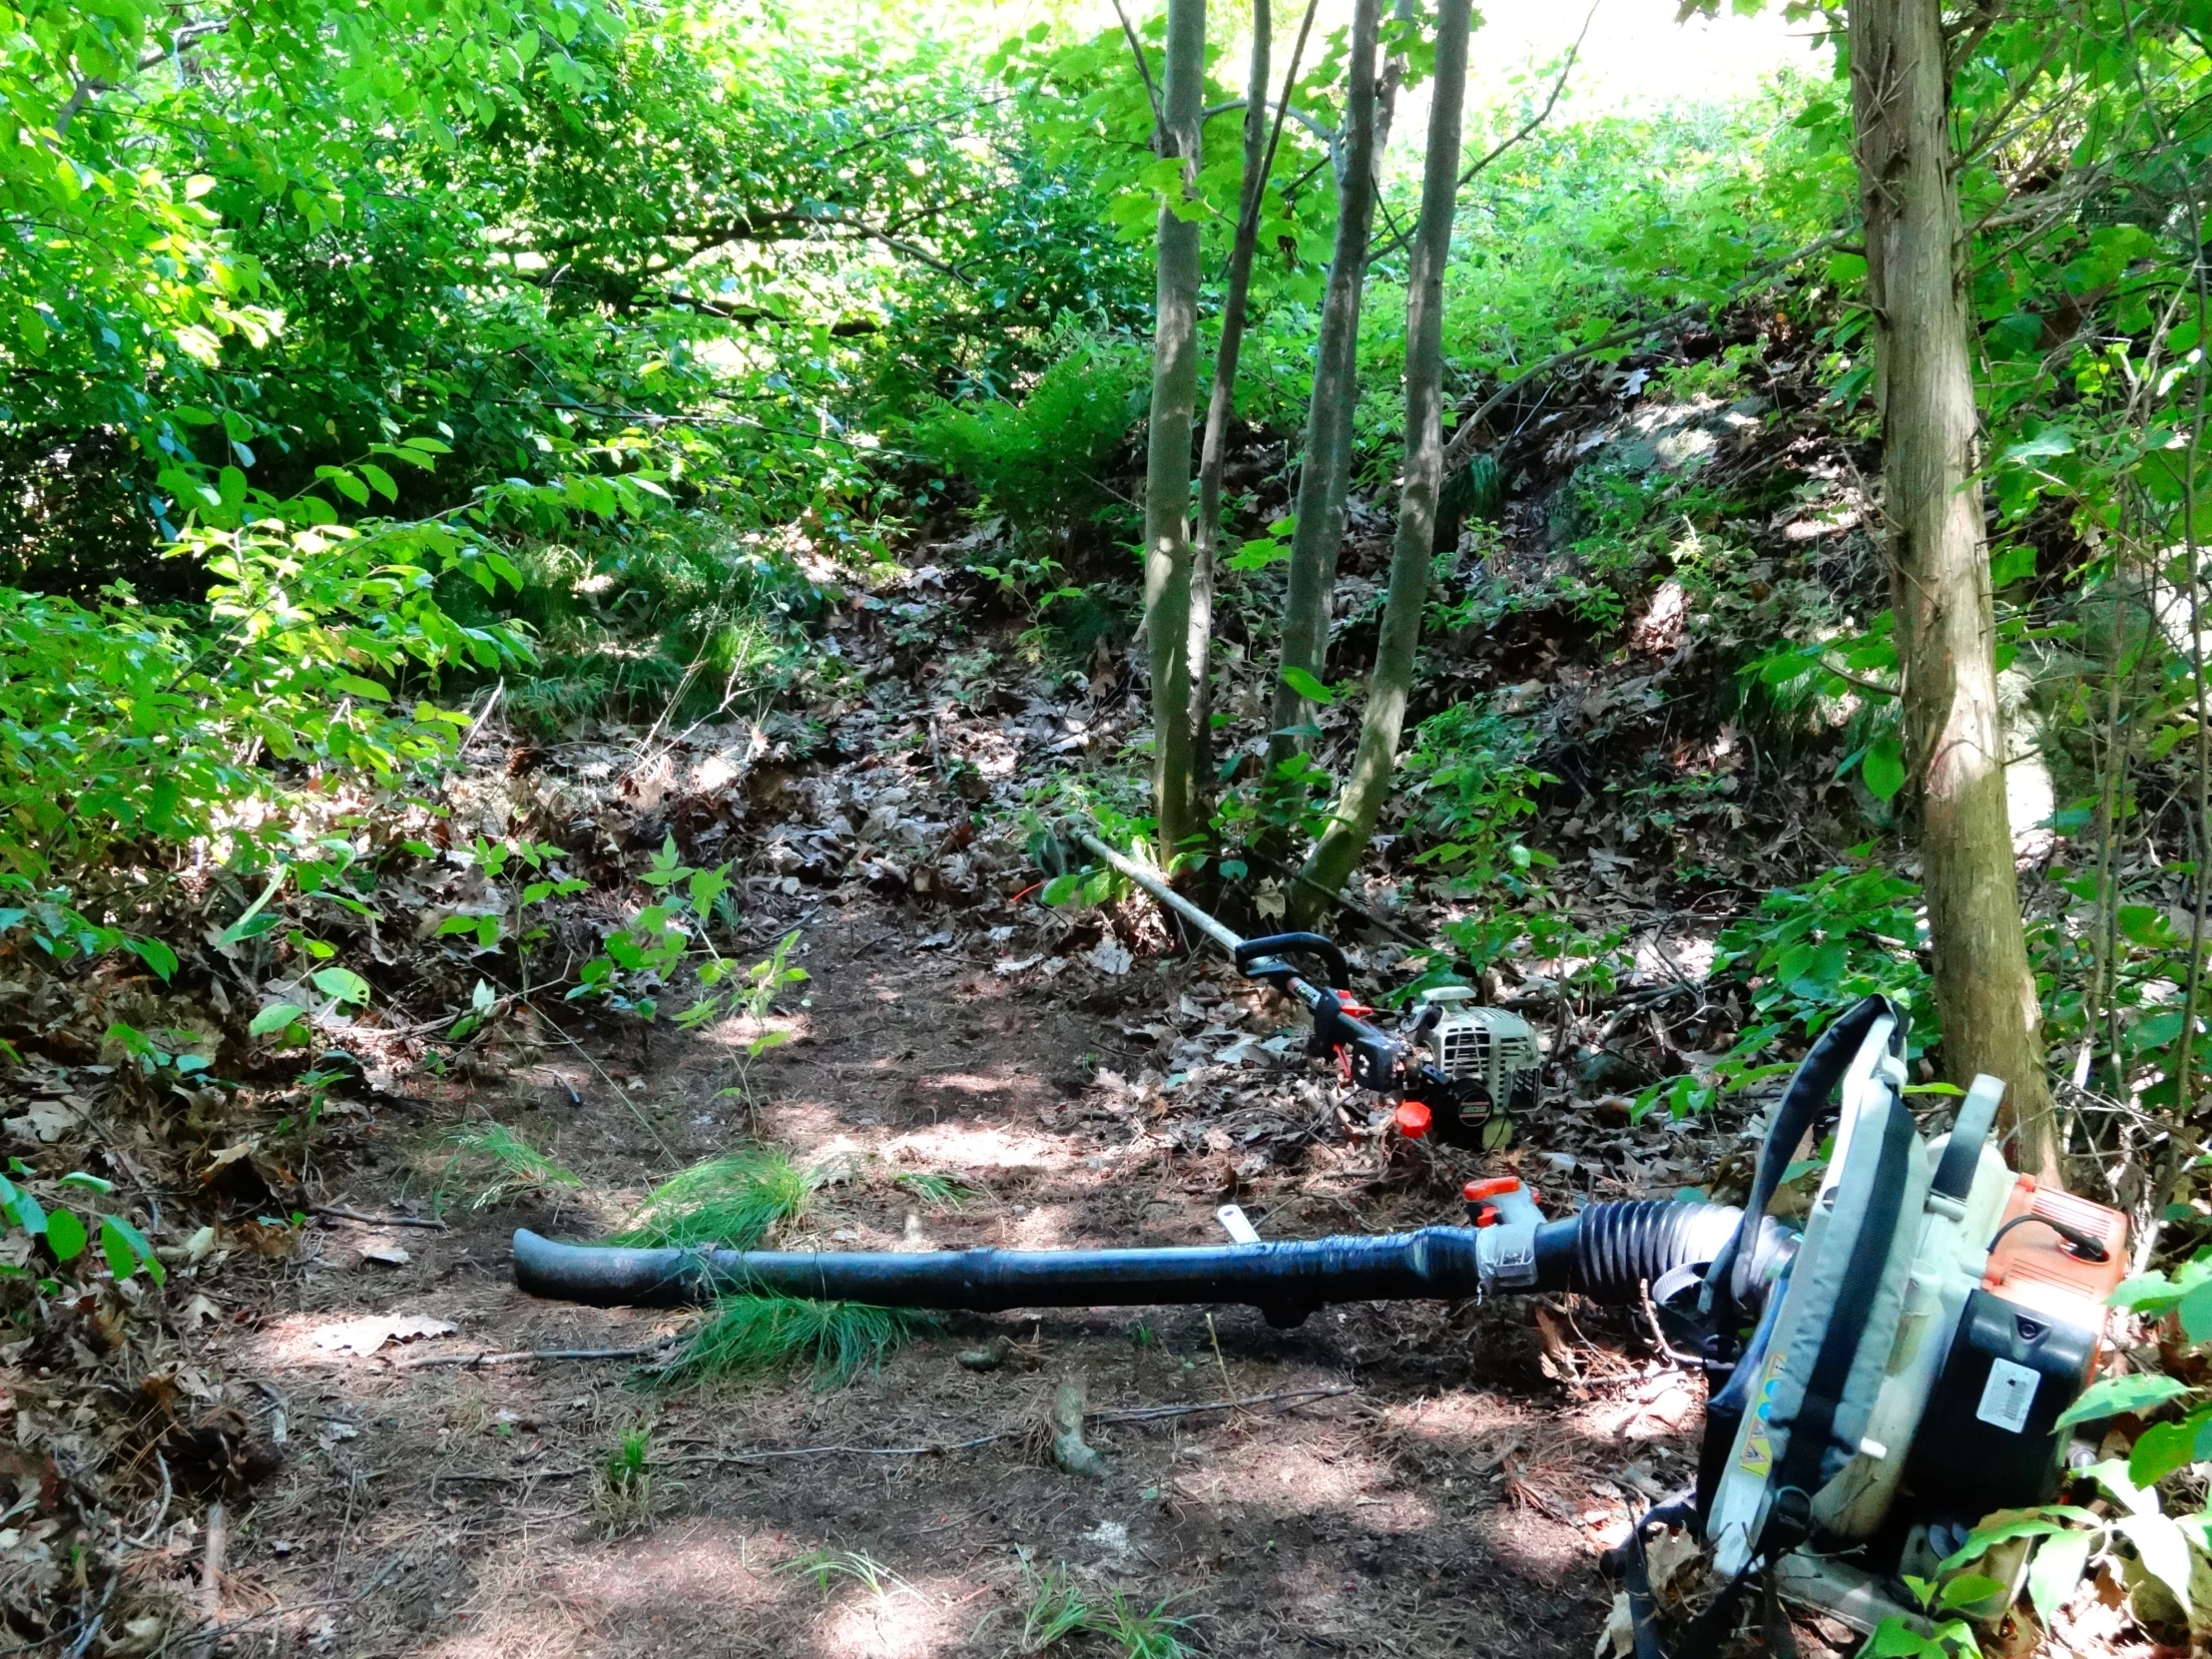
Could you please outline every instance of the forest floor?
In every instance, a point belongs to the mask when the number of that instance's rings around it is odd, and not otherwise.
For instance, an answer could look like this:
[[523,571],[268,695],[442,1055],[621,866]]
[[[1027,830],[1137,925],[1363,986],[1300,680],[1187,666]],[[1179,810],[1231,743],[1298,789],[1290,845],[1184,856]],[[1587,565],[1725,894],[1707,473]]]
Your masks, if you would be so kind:
[[[1082,673],[1041,660],[968,579],[925,563],[841,604],[818,639],[831,694],[677,733],[602,725],[542,744],[481,719],[432,831],[448,852],[378,879],[382,920],[348,945],[381,982],[377,1009],[319,1033],[362,1063],[303,1136],[299,1080],[211,1036],[216,1064],[263,1075],[204,1114],[154,1102],[62,1029],[193,1024],[181,998],[149,1003],[144,975],[76,988],[28,1090],[63,1102],[45,1157],[112,1169],[169,1204],[167,1295],[118,1342],[42,1340],[14,1385],[21,1451],[0,1476],[77,1466],[131,1590],[111,1608],[57,1555],[4,1585],[11,1606],[43,1594],[63,1649],[107,1619],[106,1652],[271,1655],[992,1655],[1043,1651],[1035,1621],[1061,1591],[1100,1610],[1066,1652],[1169,1655],[1146,1629],[1204,1653],[1541,1656],[1601,1653],[1613,1596],[1597,1565],[1637,1511],[1690,1478],[1703,1391],[1636,1321],[1561,1299],[1333,1308],[1284,1333],[1250,1309],[1161,1308],[946,1317],[841,1385],[794,1373],[708,1383],[650,1379],[651,1349],[697,1316],[536,1302],[513,1288],[510,1232],[604,1238],[677,1170],[761,1142],[827,1177],[779,1246],[904,1250],[1216,1243],[1225,1201],[1277,1239],[1455,1222],[1466,1178],[1513,1168],[1560,1214],[1590,1200],[1729,1189],[1748,1113],[1631,1121],[1620,1089],[1700,1040],[1711,1005],[1662,1023],[1712,896],[1672,878],[1665,848],[1593,828],[1560,881],[1632,937],[1635,971],[1595,1010],[1521,975],[1551,1041],[1543,1104],[1489,1154],[1405,1142],[1305,1050],[1304,1017],[1171,934],[1148,901],[1045,907],[1026,806],[1056,770],[1119,756],[1144,712],[1111,652]],[[463,852],[475,834],[556,842],[591,889],[548,908],[547,954],[582,959],[635,907],[642,858],[672,837],[688,864],[731,867],[743,925],[719,947],[742,965],[789,946],[807,976],[771,1012],[674,1033],[586,1004],[525,997],[464,1043],[443,1035],[479,977],[512,967],[438,924],[482,909],[487,889]],[[468,1184],[453,1138],[495,1124],[574,1175],[519,1194]],[[1587,725],[1602,701],[1591,674],[1542,647],[1460,672],[1522,679]],[[1064,1473],[1049,1456],[1048,1403],[1067,1381],[1082,1384],[1103,1479]],[[198,966],[214,1000],[261,997],[271,964],[238,959],[211,927]],[[645,1432],[651,1493],[611,1502],[603,1470],[626,1435]],[[1347,932],[1361,982],[1388,986],[1403,946]],[[139,1403],[110,1428],[82,1392],[91,1378]],[[214,1498],[228,1517],[223,1571],[205,1588]],[[1850,1651],[1847,1631],[1800,1625],[1803,1652]],[[1633,652],[1604,671],[1643,687],[1652,668]],[[1381,877],[1360,891],[1386,909],[1408,883]],[[1006,1338],[995,1370],[960,1363]]]
[[[1277,1333],[1252,1310],[1171,1309],[949,1319],[841,1388],[784,1380],[677,1389],[634,1382],[631,1365],[585,1361],[468,1365],[475,1353],[637,1348],[672,1328],[671,1316],[548,1305],[513,1289],[505,1248],[512,1224],[587,1238],[623,1216],[659,1174],[727,1149],[746,1125],[727,1088],[737,1033],[710,1033],[592,1057],[555,1045],[496,1085],[460,1088],[371,1140],[425,1143],[468,1118],[521,1122],[583,1181],[582,1195],[522,1212],[448,1208],[445,1232],[323,1219],[282,1263],[226,1287],[245,1318],[223,1326],[210,1358],[283,1413],[290,1456],[233,1523],[223,1613],[246,1654],[309,1645],[347,1654],[954,1655],[1017,1652],[1035,1576],[1066,1565],[1097,1593],[1192,1620],[1193,1644],[1221,1654],[1588,1654],[1610,1606],[1594,1560],[1639,1504],[1685,1479],[1700,1415],[1698,1384],[1616,1331],[1588,1340],[1567,1310],[1353,1307]],[[1268,1028],[1289,1020],[1188,959],[1073,986],[994,973],[988,934],[942,942],[940,921],[863,892],[796,903],[770,924],[798,926],[814,1004],[751,1070],[761,1133],[841,1171],[788,1243],[833,1249],[1203,1242],[1217,1235],[1212,1208],[1233,1193],[1269,1236],[1385,1229],[1451,1219],[1455,1167],[1384,1169],[1375,1152],[1309,1146],[1303,1169],[1235,1174],[1244,1129],[1293,1136],[1311,1114],[1292,1088],[1303,1059],[1252,1077],[1242,1112],[1203,1131],[1229,1148],[1173,1159],[1174,1115],[1138,1104],[1113,1063],[1140,1070],[1151,1026]],[[1088,1429],[1107,1464],[1098,1482],[1062,1473],[1038,1452],[1047,1394],[1079,1376],[1094,1412],[1292,1396]],[[609,1447],[635,1425],[649,1425],[660,1479],[642,1528],[621,1537],[595,1491]],[[328,1201],[366,1215],[423,1214],[406,1153],[349,1170]],[[328,1349],[332,1327],[387,1316],[438,1321],[449,1333],[361,1352]],[[955,1174],[970,1191],[958,1211],[917,1208],[890,1178],[906,1169]],[[954,1362],[1000,1332],[1016,1344],[1003,1368],[979,1375]],[[878,1452],[987,1437],[988,1444],[940,1452]]]

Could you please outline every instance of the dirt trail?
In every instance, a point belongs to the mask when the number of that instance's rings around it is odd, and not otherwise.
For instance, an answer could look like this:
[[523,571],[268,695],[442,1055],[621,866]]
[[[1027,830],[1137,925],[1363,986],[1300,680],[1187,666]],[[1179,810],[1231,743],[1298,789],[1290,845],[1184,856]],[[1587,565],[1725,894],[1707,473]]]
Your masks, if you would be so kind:
[[[447,1210],[449,1232],[320,1221],[217,1341],[232,1382],[262,1382],[259,1429],[281,1407],[287,1459],[235,1515],[223,1609],[241,1652],[370,1655],[985,1655],[1020,1651],[1026,1583],[1064,1563],[1095,1599],[1171,1605],[1211,1653],[1585,1655],[1609,1603],[1592,1561],[1637,1500],[1679,1480],[1697,1411],[1695,1386],[1626,1346],[1585,1347],[1563,1313],[1392,1307],[1331,1311],[1286,1334],[1244,1310],[1116,1311],[948,1320],[845,1387],[816,1391],[803,1377],[680,1389],[639,1385],[625,1363],[527,1363],[471,1370],[450,1358],[489,1350],[633,1348],[676,1326],[676,1317],[534,1303],[510,1286],[506,1237],[516,1223],[575,1238],[603,1232],[662,1174],[743,1139],[747,1104],[732,1094],[747,1033],[723,1028],[637,1053],[633,1037],[589,1055],[556,1042],[410,1122],[387,1108],[370,1121],[382,1178],[362,1164],[331,1200],[366,1214],[418,1213],[437,1137],[466,1115],[521,1127],[584,1181],[554,1206]],[[812,998],[747,1078],[761,1134],[843,1168],[795,1237],[828,1248],[1204,1240],[1231,1190],[1271,1235],[1295,1236],[1446,1218],[1450,1178],[1380,1184],[1373,1151],[1311,1140],[1297,1166],[1238,1176],[1243,1134],[1214,1130],[1185,1153],[1158,1092],[1124,1085],[1156,1050],[1227,1015],[1287,1025],[1282,1009],[1246,1011],[1201,963],[1060,979],[992,971],[1011,944],[849,888],[850,900],[790,898],[755,919],[764,939],[797,924]],[[1347,1387],[1304,1402],[1091,1427],[1108,1472],[1094,1483],[1050,1467],[1033,1433],[1058,1379],[1082,1375],[1094,1410]],[[657,1483],[646,1529],[609,1538],[597,1471],[624,1429],[651,1426]],[[1284,1062],[1259,1049],[1244,1095],[1285,1136],[1313,1118],[1311,1075],[1294,1047]],[[449,1321],[454,1333],[362,1355],[315,1347],[313,1332],[385,1313]],[[917,1206],[891,1178],[906,1169],[955,1175],[973,1190],[957,1212]],[[935,1445],[1004,1434],[975,1449],[916,1456],[843,1451],[734,1462],[743,1450]],[[953,1356],[1002,1331],[1021,1346],[999,1372],[963,1371]],[[816,1551],[851,1570],[793,1570]]]

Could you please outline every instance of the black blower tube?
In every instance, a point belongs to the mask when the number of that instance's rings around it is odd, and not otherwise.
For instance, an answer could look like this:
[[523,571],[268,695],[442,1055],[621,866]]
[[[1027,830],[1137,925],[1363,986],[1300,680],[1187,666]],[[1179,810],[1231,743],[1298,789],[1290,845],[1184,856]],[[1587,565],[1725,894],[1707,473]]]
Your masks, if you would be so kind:
[[[518,1230],[513,1243],[516,1284],[527,1294],[599,1306],[672,1306],[747,1292],[907,1308],[988,1312],[1030,1308],[1226,1304],[1254,1305],[1277,1324],[1296,1324],[1315,1309],[1332,1303],[1409,1299],[1461,1300],[1481,1291],[1475,1228],[1435,1226],[1407,1234],[1180,1248],[1024,1252],[988,1249],[926,1253],[820,1253],[572,1246]],[[1521,1289],[1575,1292],[1610,1303],[1635,1304],[1646,1286],[1679,1266],[1703,1267],[1735,1231],[1742,1212],[1731,1206],[1643,1201],[1591,1205],[1574,1217],[1540,1226],[1535,1243],[1536,1283]]]

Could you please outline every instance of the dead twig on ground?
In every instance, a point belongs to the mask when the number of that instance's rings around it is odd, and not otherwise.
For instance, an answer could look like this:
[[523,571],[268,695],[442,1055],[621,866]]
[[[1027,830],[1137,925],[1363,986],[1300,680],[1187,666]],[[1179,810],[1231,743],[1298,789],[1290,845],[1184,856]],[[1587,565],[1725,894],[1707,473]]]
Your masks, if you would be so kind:
[[488,1351],[465,1354],[416,1356],[393,1361],[393,1370],[411,1370],[450,1367],[470,1369],[537,1361],[558,1362],[583,1362],[640,1359],[664,1352],[679,1340],[675,1336],[637,1347],[599,1349]]
[[1349,1385],[1327,1385],[1210,1401],[1148,1407],[1112,1408],[1085,1412],[1086,1420],[1111,1423],[1148,1421],[1271,1404],[1287,1404],[1322,1398],[1339,1397],[1355,1393],[1357,1389]]
[[446,1223],[436,1218],[422,1218],[394,1215],[373,1215],[334,1205],[316,1205],[308,1207],[308,1213],[315,1216],[352,1222],[361,1225],[412,1228],[440,1231],[447,1230]]
[[226,1506],[219,1501],[210,1505],[206,1515],[206,1529],[199,1602],[199,1610],[203,1624],[210,1627],[221,1627],[222,1584],[228,1541],[228,1516]]

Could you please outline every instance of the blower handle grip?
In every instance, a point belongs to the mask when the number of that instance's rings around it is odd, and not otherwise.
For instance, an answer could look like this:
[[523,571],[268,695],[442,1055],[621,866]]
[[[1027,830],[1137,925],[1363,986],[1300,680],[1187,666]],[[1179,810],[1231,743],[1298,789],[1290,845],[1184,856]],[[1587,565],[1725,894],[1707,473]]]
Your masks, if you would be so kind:
[[1955,1115],[1947,1144],[1931,1186],[1933,1192],[1962,1204],[1968,1196],[1983,1146],[1995,1122],[1996,1114],[2006,1089],[2003,1081],[1987,1074],[1977,1074]]
[[1234,961],[1240,971],[1255,977],[1273,978],[1280,970],[1253,972],[1255,966],[1267,959],[1295,952],[1309,955],[1324,965],[1327,987],[1334,989],[1349,989],[1351,980],[1348,961],[1340,947],[1325,936],[1310,932],[1288,932],[1241,941],[1234,950]]

